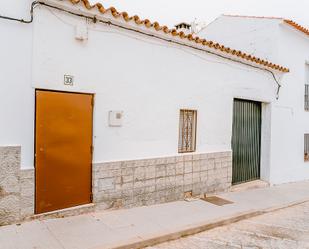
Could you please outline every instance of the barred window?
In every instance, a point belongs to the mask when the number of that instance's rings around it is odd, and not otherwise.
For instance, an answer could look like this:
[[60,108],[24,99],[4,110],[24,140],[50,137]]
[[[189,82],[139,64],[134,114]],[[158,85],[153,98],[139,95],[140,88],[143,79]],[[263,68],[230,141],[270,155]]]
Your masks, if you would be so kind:
[[304,107],[306,111],[309,111],[309,84],[306,84],[305,87],[304,103]]
[[178,151],[179,153],[183,153],[194,152],[196,149],[196,139],[197,111],[195,110],[188,110],[182,109],[181,111],[180,109],[179,130],[179,140]]
[[309,161],[309,134],[305,134],[304,137],[304,161]]

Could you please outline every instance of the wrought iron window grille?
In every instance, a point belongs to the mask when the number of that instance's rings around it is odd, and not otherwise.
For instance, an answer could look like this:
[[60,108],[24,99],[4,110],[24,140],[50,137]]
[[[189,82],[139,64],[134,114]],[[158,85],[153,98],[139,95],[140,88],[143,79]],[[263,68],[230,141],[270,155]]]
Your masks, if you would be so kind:
[[179,139],[178,152],[180,153],[184,153],[195,152],[196,150],[196,137],[197,117],[197,111],[195,110],[182,109],[180,110],[179,127]]

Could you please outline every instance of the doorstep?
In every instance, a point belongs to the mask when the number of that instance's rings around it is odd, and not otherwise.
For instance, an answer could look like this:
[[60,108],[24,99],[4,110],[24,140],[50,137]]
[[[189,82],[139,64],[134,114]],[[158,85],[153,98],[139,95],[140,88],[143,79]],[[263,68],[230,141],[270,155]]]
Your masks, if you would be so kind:
[[25,218],[24,222],[25,221],[33,220],[37,219],[42,220],[46,219],[59,218],[63,218],[67,217],[80,215],[90,213],[95,211],[95,210],[96,205],[92,203],[89,204],[88,204],[72,207],[64,209],[58,210],[53,211],[40,214],[36,214],[28,218]]
[[270,187],[270,184],[268,182],[261,180],[256,180],[252,181],[239,184],[233,185],[230,189],[231,192],[239,192],[249,190],[251,189],[264,188]]

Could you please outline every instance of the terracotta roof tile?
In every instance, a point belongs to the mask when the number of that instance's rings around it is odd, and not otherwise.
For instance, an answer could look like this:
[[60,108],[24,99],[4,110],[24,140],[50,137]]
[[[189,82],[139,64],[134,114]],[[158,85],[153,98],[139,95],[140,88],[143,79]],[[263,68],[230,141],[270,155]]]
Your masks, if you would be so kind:
[[284,19],[284,22],[290,25],[296,29],[306,34],[307,35],[309,35],[309,29],[304,27],[297,23],[291,20]]
[[186,35],[182,32],[179,32],[175,29],[170,29],[166,26],[162,26],[157,22],[152,22],[147,19],[142,20],[138,15],[131,16],[126,12],[117,12],[116,8],[112,7],[105,9],[101,3],[98,3],[91,5],[88,0],[66,0],[71,2],[74,5],[82,3],[85,8],[89,10],[96,8],[102,14],[109,13],[116,19],[122,17],[124,21],[129,22],[134,21],[138,25],[142,25],[148,28],[154,28],[155,31],[162,31],[166,34],[185,40],[211,48],[226,53],[259,65],[283,72],[289,72],[289,69],[282,66],[271,63],[267,61],[262,60],[244,52],[240,51],[233,50],[218,43],[215,43],[212,41],[205,40],[191,34]]

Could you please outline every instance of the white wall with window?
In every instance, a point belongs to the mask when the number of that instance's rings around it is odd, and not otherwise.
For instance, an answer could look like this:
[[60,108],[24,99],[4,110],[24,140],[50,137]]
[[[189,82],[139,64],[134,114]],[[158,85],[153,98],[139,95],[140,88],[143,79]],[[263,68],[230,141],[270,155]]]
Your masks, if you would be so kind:
[[309,111],[309,61],[306,61],[305,66],[305,88],[304,103],[304,107],[306,111]]
[[[34,140],[33,136],[34,124],[34,89],[39,88],[75,92],[95,93],[94,124],[94,162],[101,162],[171,156],[178,155],[179,137],[179,110],[183,108],[198,111],[195,153],[217,152],[231,150],[233,98],[238,97],[271,103],[275,100],[277,85],[269,72],[178,45],[172,44],[139,34],[117,29],[99,23],[87,22],[83,19],[41,6],[35,9],[34,22],[27,34],[30,48],[17,55],[13,54],[16,61],[25,60],[22,70],[27,69],[28,76],[10,83],[10,73],[4,79],[7,95],[13,93],[12,99],[15,112],[6,111],[3,118],[7,120],[7,127],[2,127],[2,140],[6,144],[17,144],[22,146],[22,168],[32,168]],[[115,110],[123,111],[122,127],[109,127],[109,112]],[[87,30],[87,40],[76,39],[76,27]],[[64,75],[74,75],[74,85],[64,85]],[[0,44],[14,40],[22,41],[24,37],[11,34],[13,38],[1,40]],[[1,106],[7,106],[7,102],[2,102]],[[15,72],[14,77],[19,76]]]
[[249,52],[256,56],[260,56],[281,64],[285,65],[290,69],[290,73],[286,74],[280,81],[281,87],[278,100],[272,103],[271,120],[271,168],[269,174],[269,181],[272,183],[283,183],[309,179],[309,163],[304,161],[304,134],[309,132],[309,112],[307,111],[306,88],[305,84],[309,84],[308,70],[309,52],[309,36],[284,22],[283,19],[278,18],[233,16],[225,16],[223,15],[207,26],[199,35],[207,37],[226,44],[233,47]]

